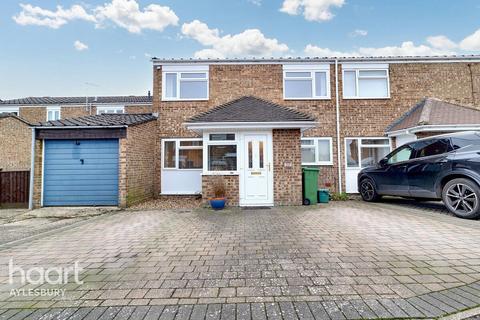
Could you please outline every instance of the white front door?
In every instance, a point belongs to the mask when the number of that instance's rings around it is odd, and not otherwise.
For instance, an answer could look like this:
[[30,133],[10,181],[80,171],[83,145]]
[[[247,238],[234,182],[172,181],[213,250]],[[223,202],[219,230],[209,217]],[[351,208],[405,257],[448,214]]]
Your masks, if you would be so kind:
[[273,205],[273,174],[271,137],[271,133],[251,134],[243,134],[242,142],[243,146],[243,156],[240,175],[240,206],[269,206]]
[[391,144],[389,138],[379,137],[368,137],[364,138],[345,138],[345,177],[346,193],[358,193],[357,178],[358,174],[363,168],[374,165],[384,157],[391,151]]

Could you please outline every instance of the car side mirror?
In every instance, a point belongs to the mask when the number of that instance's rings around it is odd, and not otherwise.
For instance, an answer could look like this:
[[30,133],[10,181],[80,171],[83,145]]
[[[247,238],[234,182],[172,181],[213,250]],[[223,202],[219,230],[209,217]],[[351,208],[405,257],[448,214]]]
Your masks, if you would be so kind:
[[386,158],[384,158],[379,161],[379,165],[382,166],[382,167],[387,165],[388,163],[388,159]]

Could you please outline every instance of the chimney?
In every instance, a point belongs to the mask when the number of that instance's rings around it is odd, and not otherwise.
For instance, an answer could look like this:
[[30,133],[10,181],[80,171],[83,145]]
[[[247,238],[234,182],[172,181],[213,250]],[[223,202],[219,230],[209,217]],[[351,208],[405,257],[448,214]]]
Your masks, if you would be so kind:
[[149,89],[147,94],[149,98],[151,97],[151,93]]

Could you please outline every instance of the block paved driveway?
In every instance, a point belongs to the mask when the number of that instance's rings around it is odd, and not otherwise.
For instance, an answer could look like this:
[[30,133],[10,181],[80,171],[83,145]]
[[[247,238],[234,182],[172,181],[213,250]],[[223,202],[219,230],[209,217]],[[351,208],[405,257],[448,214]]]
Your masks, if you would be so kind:
[[[18,319],[26,317],[33,319],[129,319],[287,319],[432,318],[480,306],[480,221],[468,221],[441,214],[384,204],[368,204],[351,200],[317,207],[291,207],[257,210],[230,209],[218,213],[207,210],[129,211],[100,218],[69,230],[0,251],[0,319]],[[9,259],[22,268],[71,266],[76,260],[84,269],[80,277],[84,284],[75,284],[72,279],[65,285],[22,285],[17,277],[15,284],[9,284],[8,267]],[[57,297],[12,295],[11,289],[65,289],[65,295]]]

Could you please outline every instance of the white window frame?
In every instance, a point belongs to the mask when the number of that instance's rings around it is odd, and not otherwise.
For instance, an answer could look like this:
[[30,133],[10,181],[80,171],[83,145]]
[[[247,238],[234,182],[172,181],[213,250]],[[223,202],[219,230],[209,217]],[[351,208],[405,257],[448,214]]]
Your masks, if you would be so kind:
[[[52,107],[47,107],[47,114],[46,121],[53,121],[60,120],[61,118],[61,107],[57,106],[50,106]],[[56,113],[54,112],[58,112],[58,119],[48,119],[50,118],[49,115],[51,113]]]
[[[179,66],[171,65],[167,65],[162,67],[162,101],[205,101],[209,100],[209,65],[185,65]],[[205,98],[180,98],[180,85],[181,81],[195,81],[202,82],[206,81],[207,85],[207,90]],[[176,97],[166,97],[166,74],[176,74]],[[182,79],[180,74],[193,74],[196,73],[204,73],[206,78],[194,78]]]
[[[116,105],[112,106],[98,106],[96,107],[96,111],[97,115],[100,114],[104,113],[105,114],[124,114],[125,112],[125,106],[123,105]],[[120,113],[116,112],[119,110],[123,111]],[[115,112],[111,112],[109,113],[105,111],[113,111],[112,110]]]
[[[348,169],[363,169],[362,167],[361,154],[362,147],[377,148],[389,147],[389,154],[392,150],[392,139],[388,137],[346,137],[344,141],[345,149],[345,168]],[[347,140],[357,140],[357,153],[359,157],[358,162],[358,166],[348,166],[347,149]],[[390,142],[387,144],[363,144],[361,141],[365,139],[372,140],[387,140]]]
[[[327,100],[331,99],[330,80],[330,64],[324,64],[320,65],[283,65],[283,100]],[[302,80],[311,80],[312,89],[312,97],[286,97],[286,93],[285,86],[287,78],[289,81]],[[326,96],[316,96],[316,84],[315,73],[325,73],[326,81]],[[287,72],[309,72],[311,76],[307,77],[286,77]]]
[[[180,141],[203,141],[202,138],[170,138],[166,139],[162,139],[162,160],[161,158],[162,166],[162,170],[166,170],[166,171],[170,170],[191,171],[202,171],[204,168],[197,168],[185,169],[179,167],[179,151],[182,150],[192,149],[203,150],[203,146],[180,146]],[[164,162],[165,158],[165,142],[175,142],[175,167],[166,167]],[[202,157],[204,157],[204,154],[202,150]],[[204,162],[202,158],[202,165],[204,165]]]
[[[205,132],[203,138],[203,149],[204,147],[203,156],[203,175],[238,175],[240,171],[239,167],[240,163],[239,161],[240,155],[239,137],[240,135],[236,132]],[[237,153],[236,160],[236,165],[237,171],[212,171],[208,170],[208,147],[211,145],[235,145]],[[216,140],[210,141],[210,134],[235,134],[235,140]]]
[[[342,83],[343,99],[372,99],[370,100],[379,99],[390,99],[390,89],[389,68],[389,64],[343,64],[342,67]],[[359,78],[368,79],[386,79],[387,83],[387,95],[384,97],[360,97],[359,94],[360,90],[359,83]],[[345,72],[351,72],[355,72],[355,84],[356,86],[355,91],[355,96],[345,96]],[[386,76],[360,76],[360,71],[386,71]]]
[[17,116],[19,116],[19,107],[10,107],[4,108],[6,107],[1,107],[0,110],[0,114],[16,113],[14,114]]
[[[304,148],[315,148],[315,162],[302,162],[302,165],[333,165],[333,141],[331,137],[303,137],[302,136],[301,141],[311,140],[315,141],[313,145],[304,145],[306,146],[301,145],[301,149]],[[328,161],[319,161],[319,154],[318,141],[327,141],[329,142],[329,146],[330,160]]]

